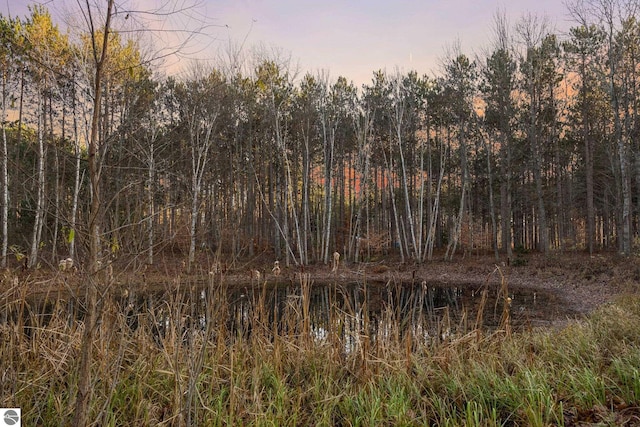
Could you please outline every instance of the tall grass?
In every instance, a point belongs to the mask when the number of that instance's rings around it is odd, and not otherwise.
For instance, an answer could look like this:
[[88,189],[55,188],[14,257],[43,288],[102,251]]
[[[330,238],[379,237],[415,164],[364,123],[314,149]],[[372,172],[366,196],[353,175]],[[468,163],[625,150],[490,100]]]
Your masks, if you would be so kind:
[[[493,331],[482,326],[482,316],[477,316],[470,329],[457,324],[445,313],[432,324],[424,323],[424,295],[397,297],[397,303],[387,303],[378,318],[369,318],[370,291],[364,283],[356,298],[344,298],[351,291],[337,287],[320,295],[326,310],[323,315],[309,308],[313,285],[307,276],[302,276],[298,285],[290,286],[283,302],[272,301],[266,286],[245,291],[234,305],[229,305],[230,292],[211,276],[204,287],[178,279],[152,302],[132,292],[125,298],[115,288],[101,299],[103,315],[98,324],[92,369],[93,393],[89,414],[95,425],[397,425],[475,426],[510,425],[571,425],[584,421],[614,424],[640,421],[640,297],[627,297],[561,329],[511,330],[508,295],[505,278],[496,308],[503,322]],[[25,288],[34,283],[11,283],[1,296],[0,353],[1,366],[0,407],[21,407],[25,425],[68,425],[73,417],[83,330],[82,301],[53,294],[38,302],[25,300]]]

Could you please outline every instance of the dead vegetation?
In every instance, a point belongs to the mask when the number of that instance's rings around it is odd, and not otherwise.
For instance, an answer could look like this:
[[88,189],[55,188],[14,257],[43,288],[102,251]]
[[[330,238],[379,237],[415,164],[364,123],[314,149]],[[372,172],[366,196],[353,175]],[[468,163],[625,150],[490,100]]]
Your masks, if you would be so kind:
[[[232,283],[241,272],[231,272],[226,286],[222,274],[187,275],[179,272],[161,285],[153,285],[159,273],[145,271],[147,299],[140,288],[124,285],[128,276],[116,273],[114,284],[100,295],[103,316],[97,323],[90,418],[95,424],[185,425],[253,424],[267,422],[278,424],[349,424],[361,419],[363,423],[441,425],[447,420],[474,425],[500,425],[508,420],[522,425],[577,424],[586,422],[635,423],[640,415],[640,303],[635,295],[635,260],[612,257],[554,260],[531,257],[526,267],[500,267],[481,258],[467,258],[464,263],[434,263],[422,266],[392,264],[372,265],[363,277],[361,266],[342,265],[334,287],[315,294],[315,278],[331,275],[331,266],[316,266],[296,275],[297,283],[286,282],[292,271],[285,269],[277,280],[285,285],[283,305],[274,305],[264,277],[256,286],[243,288]],[[68,424],[72,420],[83,331],[83,297],[73,275],[57,272],[53,277],[5,274],[0,299],[1,407],[22,407],[26,425]],[[514,329],[513,286],[555,290],[561,299],[572,293],[590,316],[557,329]],[[473,315],[457,317],[448,309],[431,309],[426,303],[429,279],[445,283],[475,283],[481,308]],[[365,279],[374,271],[388,283],[386,291],[395,297],[386,299]],[[599,306],[606,300],[615,302],[595,311],[583,297],[598,288]],[[400,284],[415,280],[418,293],[402,294]],[[497,314],[498,325],[486,330],[489,314]],[[323,316],[311,308],[312,300],[324,306]],[[355,277],[360,286],[351,289],[342,285]],[[380,309],[375,316],[370,314],[374,305]]]

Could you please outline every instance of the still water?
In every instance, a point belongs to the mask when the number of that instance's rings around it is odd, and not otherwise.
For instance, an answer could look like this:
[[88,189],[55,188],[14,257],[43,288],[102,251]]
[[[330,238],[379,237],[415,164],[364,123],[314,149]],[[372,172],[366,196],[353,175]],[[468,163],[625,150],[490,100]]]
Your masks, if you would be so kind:
[[[174,283],[144,291],[110,292],[101,299],[103,310],[113,318],[121,319],[124,327],[134,333],[142,329],[151,333],[159,345],[168,340],[204,332],[211,338],[224,335],[224,340],[245,339],[259,331],[261,337],[277,336],[306,337],[317,342],[338,338],[348,350],[356,347],[364,336],[369,343],[378,340],[401,340],[409,334],[419,342],[438,343],[479,329],[493,331],[507,327],[514,330],[547,325],[551,320],[571,314],[563,311],[562,304],[550,294],[529,289],[503,289],[498,286],[474,285],[444,286],[425,283],[364,282],[347,284],[317,283],[302,279],[299,284],[257,286],[253,284],[225,286],[211,282]],[[84,305],[80,298],[57,299],[44,299],[13,307],[6,305],[0,313],[0,323],[19,323],[28,336],[33,328],[46,327],[51,318],[65,316],[69,325],[84,319]],[[109,317],[105,314],[102,321],[108,322]]]
[[134,329],[142,324],[151,325],[160,342],[170,331],[211,330],[223,323],[228,336],[248,338],[259,328],[262,335],[298,336],[306,334],[316,341],[330,339],[331,334],[337,334],[342,341],[355,345],[363,335],[369,340],[401,338],[410,332],[414,338],[428,342],[440,342],[478,329],[493,330],[504,328],[518,329],[547,324],[549,320],[563,314],[561,305],[548,294],[528,289],[505,290],[494,286],[437,286],[424,283],[420,284],[363,282],[346,285],[304,283],[286,286],[265,285],[261,287],[238,286],[231,290],[212,286],[192,286],[182,291],[158,291],[129,296],[121,302],[127,315],[129,326]]

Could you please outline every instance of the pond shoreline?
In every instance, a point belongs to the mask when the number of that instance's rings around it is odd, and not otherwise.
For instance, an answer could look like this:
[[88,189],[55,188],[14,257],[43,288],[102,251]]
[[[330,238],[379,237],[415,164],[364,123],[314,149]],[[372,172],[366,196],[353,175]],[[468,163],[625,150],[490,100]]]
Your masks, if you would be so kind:
[[[201,269],[188,274],[177,259],[162,263],[162,268],[150,266],[144,271],[131,271],[115,263],[111,290],[117,292],[141,292],[172,287],[179,288],[189,284],[221,284],[232,289],[239,287],[250,288],[269,286],[299,286],[303,277],[313,285],[344,285],[352,283],[368,283],[374,285],[397,284],[419,284],[425,282],[429,285],[480,289],[485,286],[496,290],[505,279],[507,287],[514,289],[525,289],[547,293],[565,308],[559,315],[550,311],[548,320],[550,325],[562,325],[570,318],[584,315],[624,294],[635,294],[640,292],[640,261],[635,257],[624,258],[613,254],[603,254],[592,256],[580,253],[545,256],[534,254],[521,257],[518,266],[497,263],[491,256],[471,256],[452,261],[434,261],[418,264],[394,262],[342,263],[336,273],[327,265],[317,264],[300,267],[282,265],[281,274],[277,276],[271,273],[270,265],[266,262],[249,264],[213,274]],[[84,289],[82,274],[41,269],[31,272],[22,272],[10,280],[5,272],[4,282],[17,283],[28,286],[5,286],[5,291],[22,298],[35,299],[56,295],[63,298],[73,294],[78,295]],[[259,281],[251,275],[252,270],[262,271]]]

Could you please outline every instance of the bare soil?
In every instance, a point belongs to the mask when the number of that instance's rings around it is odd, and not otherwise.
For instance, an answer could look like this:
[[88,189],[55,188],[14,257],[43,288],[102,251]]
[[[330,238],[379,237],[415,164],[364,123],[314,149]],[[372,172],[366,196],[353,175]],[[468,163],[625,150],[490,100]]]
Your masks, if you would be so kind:
[[391,281],[406,283],[425,281],[430,284],[446,286],[471,287],[477,288],[482,286],[499,287],[504,279],[510,291],[527,290],[546,294],[551,304],[536,315],[545,319],[551,324],[562,325],[569,319],[586,315],[602,305],[627,295],[640,293],[640,256],[624,257],[608,253],[592,255],[577,252],[568,254],[553,254],[545,257],[539,254],[526,254],[515,257],[513,263],[497,262],[493,256],[476,256],[458,257],[451,261],[434,261],[421,264],[386,263],[382,262],[353,265],[342,265],[337,273],[332,273],[329,266],[314,266],[304,268],[316,282],[352,282],[356,280]]
[[[370,282],[420,283],[424,281],[432,285],[480,288],[485,285],[497,288],[505,281],[510,291],[527,290],[546,294],[549,306],[540,308],[536,316],[546,320],[553,325],[563,325],[569,319],[586,315],[601,306],[625,295],[640,293],[640,256],[625,257],[610,253],[603,253],[591,256],[581,252],[545,255],[538,254],[522,254],[515,256],[512,262],[496,261],[493,256],[487,255],[458,256],[452,261],[437,260],[420,264],[402,263],[395,261],[382,261],[358,264],[342,263],[337,273],[332,272],[330,266],[320,265],[306,266],[303,271],[309,274],[314,283],[351,283],[365,279]],[[294,267],[283,267],[282,278],[294,282],[301,269]],[[269,265],[261,270],[266,272],[267,279],[271,279]]]
[[[431,285],[464,287],[501,286],[503,279],[511,291],[523,289],[543,293],[553,302],[545,312],[536,314],[552,324],[562,324],[569,318],[588,314],[601,305],[623,296],[640,293],[640,256],[623,257],[608,252],[590,256],[581,252],[545,255],[538,254],[521,254],[515,257],[512,262],[496,261],[493,256],[485,255],[458,256],[452,261],[435,260],[421,264],[405,263],[389,259],[357,264],[341,262],[337,272],[333,272],[330,265],[319,264],[301,267],[287,266],[281,261],[281,275],[275,276],[272,272],[272,263],[267,256],[236,263],[231,267],[223,266],[223,271],[217,274],[225,284],[231,287],[263,284],[265,280],[274,284],[299,284],[301,273],[308,274],[312,282],[318,284],[347,284],[366,280],[371,283],[420,283],[424,281]],[[130,272],[118,263],[114,264],[114,279],[117,287],[152,289],[160,286],[164,288],[178,276],[184,279],[202,280],[209,268],[206,258],[201,259],[191,273],[187,272],[182,259],[175,258],[163,259],[157,266],[149,266],[143,272],[139,269]],[[25,282],[36,283],[26,294],[36,297],[51,292],[73,292],[75,288],[82,286],[82,275],[65,272],[38,271],[21,273]],[[252,279],[252,270],[261,271],[260,280]]]

